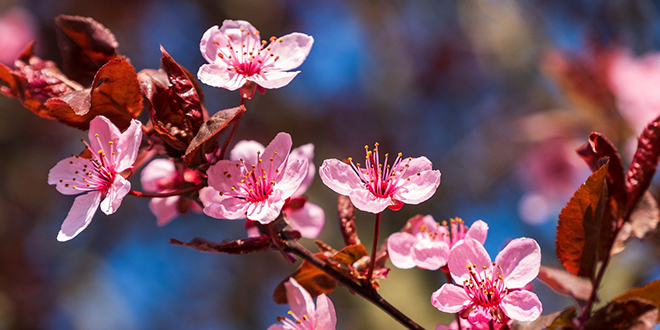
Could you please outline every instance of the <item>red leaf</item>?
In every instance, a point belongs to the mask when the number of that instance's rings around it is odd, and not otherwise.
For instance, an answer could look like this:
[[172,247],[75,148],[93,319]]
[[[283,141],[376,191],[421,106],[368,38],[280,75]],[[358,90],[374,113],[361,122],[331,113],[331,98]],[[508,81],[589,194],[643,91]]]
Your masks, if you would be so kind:
[[625,330],[629,329],[642,330],[652,330],[655,326],[658,315],[658,308],[644,300],[633,299],[624,301],[613,301],[604,307],[596,311],[584,327],[585,330],[595,330],[610,329]]
[[[634,298],[638,299],[642,299],[651,303],[655,306],[660,308],[660,280],[655,280],[641,287],[634,288],[616,297],[611,301],[616,302],[623,302]],[[660,316],[657,321],[660,322]]]
[[104,115],[114,123],[119,129],[124,129],[129,126],[131,119],[136,118],[142,109],[142,96],[140,92],[140,88],[134,68],[126,60],[116,59],[107,63],[97,72],[91,88],[83,91],[78,91],[56,98],[49,99],[46,103],[51,115],[64,124],[84,130],[88,129],[90,120],[99,115]]
[[[273,299],[278,304],[286,304],[287,302],[286,291],[283,283],[287,282],[292,277],[309,292],[313,299],[314,298],[321,294],[329,294],[337,287],[337,281],[312,264],[306,261],[303,261],[299,268],[290,276],[281,281],[276,288],[273,294]],[[315,256],[320,259],[326,261],[328,260],[324,253],[316,253]]]
[[635,206],[649,186],[657,168],[660,155],[660,117],[656,117],[644,130],[638,140],[638,146],[632,162],[626,176],[626,189],[628,193],[628,214],[632,211]]
[[115,37],[110,30],[91,18],[87,17],[76,16],[60,15],[55,20],[58,45],[59,45],[63,60],[63,69],[70,78],[83,83],[88,83],[95,75],[97,71],[109,61],[118,57],[116,50],[118,44]]
[[271,239],[267,236],[261,236],[259,237],[254,237],[232,241],[226,241],[219,243],[212,242],[201,238],[194,238],[191,242],[187,243],[174,239],[170,239],[171,244],[189,247],[200,251],[216,253],[235,254],[244,254],[263,251],[271,247]]
[[245,112],[246,108],[242,105],[238,107],[228,109],[220,110],[201,126],[199,131],[186,150],[184,157],[184,161],[191,166],[195,166],[204,162],[204,154],[212,151],[216,145],[218,137],[228,128],[228,126],[236,120],[240,120]]
[[539,273],[537,278],[555,291],[561,294],[573,297],[579,301],[585,302],[589,299],[592,292],[592,285],[590,281],[584,278],[578,277],[564,270],[541,266]]
[[585,183],[581,185],[567,204],[561,211],[557,228],[556,243],[557,256],[567,270],[574,275],[592,278],[597,262],[603,216],[603,204],[606,199],[606,190],[605,179],[608,169],[607,163],[589,177]]
[[361,244],[357,245],[350,245],[345,247],[333,256],[332,259],[340,263],[350,266],[354,263],[366,256],[367,256],[367,252],[365,246]]
[[354,214],[355,210],[354,206],[350,200],[348,196],[338,194],[338,215],[340,223],[340,227],[343,238],[346,245],[353,245],[360,244],[360,240],[357,233],[357,229],[355,223],[355,216]]
[[590,134],[588,143],[579,148],[577,152],[595,173],[600,167],[599,162],[605,157],[609,157],[609,167],[607,175],[608,185],[608,193],[616,199],[618,205],[622,208],[626,206],[626,193],[624,173],[624,165],[620,155],[612,143],[603,135],[596,132]]

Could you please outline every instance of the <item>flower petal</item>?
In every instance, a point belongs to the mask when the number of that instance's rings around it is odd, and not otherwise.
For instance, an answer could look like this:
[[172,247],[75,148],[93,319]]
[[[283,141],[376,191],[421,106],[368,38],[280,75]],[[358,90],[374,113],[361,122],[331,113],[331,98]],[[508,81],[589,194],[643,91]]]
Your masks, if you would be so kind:
[[244,75],[238,74],[236,72],[233,68],[229,67],[223,62],[217,62],[219,63],[206,64],[202,65],[198,71],[198,77],[201,82],[210,86],[222,88],[232,91],[237,90],[245,84],[246,80]]
[[500,305],[503,310],[508,317],[514,320],[523,321],[534,321],[543,313],[542,305],[536,294],[526,290],[522,290],[518,291],[514,291],[507,294],[503,299]]
[[101,203],[101,209],[105,214],[109,215],[114,213],[120,205],[124,197],[128,194],[131,189],[131,183],[120,175],[116,175],[115,180],[108,190],[105,197]]
[[162,185],[158,183],[162,181],[167,181],[175,178],[177,174],[175,164],[171,161],[167,159],[155,159],[148,164],[141,172],[141,181],[142,189],[146,191],[153,192],[160,190]]
[[316,302],[315,323],[314,322],[315,329],[324,330],[335,330],[337,321],[335,309],[333,304],[331,300],[324,294],[320,294],[317,298]]
[[355,190],[367,190],[355,171],[351,167],[351,166],[337,159],[325,159],[319,170],[319,174],[324,184],[337,193],[343,195],[348,195]]
[[[284,283],[285,288],[286,292],[287,300],[292,312],[300,317],[303,315],[307,315],[309,317],[315,317],[315,308],[313,300],[311,296],[295,279],[291,277],[288,281]],[[314,323],[314,320],[311,321]]]
[[202,55],[208,63],[214,62],[217,60],[219,48],[224,47],[228,44],[228,40],[222,33],[217,25],[210,28],[204,33],[200,42],[200,50]]
[[249,204],[242,199],[224,196],[217,196],[219,197],[207,205],[206,202],[203,211],[206,215],[214,218],[234,220],[235,219],[245,218],[246,212],[248,208]]
[[449,254],[449,246],[444,242],[436,242],[428,240],[419,240],[412,248],[412,258],[417,267],[430,270],[436,270],[443,266],[445,266],[447,262],[447,258]]
[[243,166],[237,166],[240,162],[225,160],[221,160],[213,165],[211,165],[207,171],[209,185],[219,192],[227,193],[233,190],[231,188],[235,186],[237,179],[243,177]]
[[86,164],[88,168],[94,168],[93,163],[88,159],[77,157],[69,157],[60,161],[49,171],[48,178],[48,185],[56,185],[56,189],[61,193],[67,195],[72,195],[79,194],[88,190],[94,190],[78,186],[81,182],[74,181],[74,179],[81,180],[85,173],[75,173],[83,171],[81,170]]
[[538,274],[541,263],[541,252],[540,247],[534,239],[528,238],[519,238],[511,241],[496,257],[495,262],[501,269],[505,284],[510,288],[521,288],[534,279]]
[[273,139],[264,150],[262,156],[263,162],[269,161],[272,156],[273,160],[273,168],[279,169],[285,163],[288,158],[292,145],[292,140],[290,134],[283,132],[279,132]]
[[295,191],[300,187],[300,185],[307,175],[308,171],[308,159],[300,159],[293,161],[289,161],[284,169],[283,176],[275,183],[274,188],[282,192],[281,198],[286,199],[292,196]]
[[215,203],[220,203],[224,198],[220,196],[218,191],[211,187],[203,187],[199,192],[199,198],[202,203],[205,207]]
[[457,313],[463,310],[470,303],[470,299],[462,287],[452,284],[445,284],[439,289],[432,294],[431,301],[432,305],[441,311],[448,313]]
[[400,175],[404,177],[412,176],[422,172],[432,170],[432,162],[422,155],[421,157],[413,158],[409,161],[405,160],[401,163],[409,166],[403,167],[404,171]]
[[317,205],[306,201],[302,208],[296,210],[286,209],[284,211],[289,224],[293,229],[298,231],[303,237],[311,239],[318,237],[324,227],[325,221],[325,213],[323,209]]
[[90,121],[89,131],[88,133],[89,143],[93,152],[101,150],[108,156],[112,153],[110,141],[114,144],[118,143],[121,132],[107,117],[100,115]]
[[349,192],[349,197],[351,201],[355,207],[362,211],[376,214],[381,212],[387,208],[391,204],[392,200],[390,197],[384,198],[377,197],[370,192],[366,189],[361,189]]
[[316,169],[313,163],[314,153],[314,146],[311,142],[293,149],[289,157],[290,160],[295,159],[308,159],[308,172],[305,178],[297,190],[293,194],[292,196],[302,196],[306,191],[311,184],[315,176]]
[[[447,263],[451,274],[456,283],[462,283],[470,278],[468,266],[472,265],[474,269],[477,273],[482,274],[482,278],[486,277],[483,273],[490,275],[492,267],[491,259],[483,246],[476,240],[470,238],[466,238],[454,245],[450,251]],[[486,269],[483,268],[485,265]]]
[[[121,172],[132,167],[137,157],[142,137],[141,123],[137,120],[133,119],[129,127],[119,136],[115,161],[116,166],[115,171]],[[108,155],[113,156],[109,152]]]
[[95,191],[76,197],[70,210],[62,225],[57,237],[57,240],[61,242],[68,241],[76,236],[90,224],[93,216],[99,205],[101,198],[101,192]]
[[270,43],[272,54],[280,58],[272,65],[271,69],[279,71],[285,71],[297,68],[299,66],[304,62],[310,51],[314,41],[313,37],[307,35],[302,33],[294,32],[295,33],[288,34]]
[[247,166],[256,165],[257,161],[257,152],[262,153],[264,152],[265,148],[262,144],[256,141],[252,140],[240,140],[234,147],[230,152],[230,160],[234,161],[238,161],[243,160]]
[[273,71],[266,71],[261,74],[248,77],[246,79],[254,82],[258,85],[265,88],[270,89],[275,89],[283,87],[290,83],[300,71],[285,72]]
[[399,188],[392,196],[394,199],[399,200],[407,204],[418,204],[430,198],[435,192],[440,183],[440,171],[435,170],[431,171],[418,172],[419,175],[415,174],[408,177],[410,180],[405,181],[404,185]]
[[402,232],[398,232],[389,236],[387,243],[388,253],[390,260],[395,267],[402,269],[409,269],[415,267],[415,263],[412,258],[412,248],[418,239],[414,236],[408,233]]
[[153,214],[157,217],[157,225],[161,227],[167,224],[173,220],[179,213],[178,209],[180,198],[179,196],[171,196],[166,198],[152,198],[149,204],[149,208]]
[[286,198],[282,198],[281,191],[275,190],[267,200],[256,202],[249,203],[248,207],[246,211],[246,215],[248,219],[253,221],[257,221],[264,225],[269,223],[275,220],[280,214]]
[[482,244],[485,242],[487,236],[488,226],[485,222],[481,220],[476,220],[471,226],[468,230],[465,237],[474,239],[478,241]]

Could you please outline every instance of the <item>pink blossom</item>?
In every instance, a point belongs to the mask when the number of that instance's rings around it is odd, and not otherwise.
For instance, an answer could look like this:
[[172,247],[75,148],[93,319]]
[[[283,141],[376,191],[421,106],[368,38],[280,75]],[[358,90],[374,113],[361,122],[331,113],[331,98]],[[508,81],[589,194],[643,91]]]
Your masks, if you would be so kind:
[[213,190],[207,188],[200,191],[200,199],[205,206],[204,213],[214,218],[237,219],[245,217],[250,220],[257,221],[263,224],[268,224],[278,217],[286,201],[300,186],[308,172],[308,159],[289,159],[289,153],[292,143],[290,135],[286,133],[279,133],[263,151],[257,151],[248,158],[241,158],[237,161],[231,160],[222,160],[209,167],[207,172],[209,185]]
[[[324,226],[325,220],[325,214],[322,208],[315,204],[309,202],[303,196],[313,180],[315,175],[315,166],[313,165],[314,149],[314,144],[308,143],[292,150],[289,159],[307,159],[309,165],[306,176],[299,187],[285,203],[282,210],[287,221],[292,228],[301,233],[302,236],[308,238],[317,238]],[[262,144],[256,141],[250,141],[242,140],[237,143],[230,153],[230,159],[235,161],[242,159],[249,160],[253,162],[258,152],[263,152],[265,148]]]
[[336,315],[333,303],[325,294],[321,294],[317,297],[316,306],[310,294],[294,279],[290,277],[289,281],[284,283],[286,291],[287,300],[291,310],[288,317],[277,317],[279,324],[273,324],[267,330],[334,330],[336,327]]
[[507,317],[514,320],[523,321],[533,321],[542,314],[542,305],[535,293],[525,290],[525,285],[532,281],[538,274],[540,267],[541,255],[540,248],[535,240],[528,238],[521,238],[513,240],[500,252],[493,263],[482,244],[474,239],[467,238],[455,245],[449,254],[448,266],[454,282],[461,285],[445,284],[432,294],[431,303],[441,311],[449,313],[459,313],[460,318],[466,318],[471,323],[494,321],[498,323],[504,323]]
[[57,237],[58,241],[68,241],[77,235],[89,225],[96,210],[100,204],[101,209],[105,214],[109,215],[115,212],[131,188],[131,183],[124,178],[126,174],[132,167],[135,161],[141,140],[141,125],[139,121],[133,119],[128,129],[123,133],[109,120],[103,116],[98,116],[90,122],[89,138],[90,142],[86,145],[91,154],[91,159],[75,156],[66,158],[56,164],[49,172],[48,181],[49,185],[56,185],[56,189],[62,194],[71,195],[87,192],[80,196],[76,197]]
[[302,64],[311,49],[314,39],[310,36],[300,33],[291,33],[280,38],[270,37],[270,43],[261,40],[260,33],[248,22],[240,20],[225,20],[220,28],[213,26],[205,32],[200,43],[200,49],[203,56],[209,63],[201,66],[198,72],[198,77],[202,82],[211,86],[232,90],[241,89],[244,98],[251,98],[257,84],[263,93],[263,88],[272,89],[286,86],[300,71],[289,72]]
[[[186,169],[182,166],[178,166],[170,160],[166,159],[155,159],[148,164],[141,172],[141,183],[144,190],[149,192],[166,193],[180,190],[184,183],[188,182],[197,184],[200,181],[196,171]],[[200,213],[202,210],[198,204],[191,200],[180,196],[171,196],[163,198],[152,198],[149,203],[149,207],[151,211],[157,218],[157,225],[162,227],[173,220],[179,213],[186,213],[189,209]]]
[[[489,330],[490,328],[489,322],[477,322],[473,324],[464,319],[460,319],[461,328],[460,330]],[[448,325],[440,324],[436,326],[435,330],[459,330],[458,325],[458,321],[453,321]],[[498,330],[504,327],[507,323],[494,323],[494,330]]]
[[487,235],[488,225],[479,219],[468,229],[460,218],[450,219],[449,226],[445,220],[441,225],[434,220],[431,215],[423,216],[418,216],[411,218],[405,228],[401,231],[393,234],[388,238],[387,243],[389,257],[393,265],[399,268],[408,269],[416,266],[423,269],[436,270],[446,265],[451,248],[459,242],[466,238],[473,238],[483,244]]
[[373,150],[369,150],[368,146],[365,146],[366,155],[365,168],[361,167],[360,163],[354,164],[351,157],[349,165],[337,159],[329,159],[324,161],[319,172],[321,178],[325,185],[339,194],[348,196],[355,207],[363,211],[378,214],[388,207],[394,210],[399,210],[404,204],[419,204],[432,196],[440,183],[440,172],[432,169],[432,164],[426,157],[410,158],[402,158],[400,152],[390,167],[388,163],[389,154],[385,154],[385,159],[381,165],[378,152],[378,142]]
[[13,64],[20,54],[30,42],[36,38],[36,28],[35,19],[31,13],[22,7],[14,7],[4,13],[0,18],[0,49],[3,49],[0,53],[0,63],[7,64]]

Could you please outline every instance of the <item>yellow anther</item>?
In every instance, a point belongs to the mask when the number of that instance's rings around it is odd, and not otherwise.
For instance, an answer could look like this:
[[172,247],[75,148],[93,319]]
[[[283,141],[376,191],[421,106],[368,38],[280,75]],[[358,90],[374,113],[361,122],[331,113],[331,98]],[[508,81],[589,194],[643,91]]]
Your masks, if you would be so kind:
[[351,162],[352,162],[353,158],[352,160],[352,157],[348,157],[348,161]]
[[274,160],[275,159],[271,157],[270,159],[269,157],[269,161],[273,162]]
[[72,188],[75,189],[76,189],[76,185],[73,185]]
[[262,161],[261,157],[260,159],[259,157],[258,162],[261,163]]
[[247,192],[252,193],[255,191],[253,189],[248,189],[250,190]]
[[231,189],[232,191],[236,189],[235,186],[232,186]]
[[378,141],[377,143],[376,141],[374,144],[375,147],[378,147],[379,145]]
[[112,145],[115,143],[112,141],[107,142],[111,145]]
[[486,268],[487,270],[487,266],[483,266],[484,271]]
[[97,133],[95,133],[94,136],[97,137],[100,135]]
[[102,154],[103,152],[103,150],[98,150],[98,154]]
[[400,151],[398,154],[398,157],[402,157],[402,153]]

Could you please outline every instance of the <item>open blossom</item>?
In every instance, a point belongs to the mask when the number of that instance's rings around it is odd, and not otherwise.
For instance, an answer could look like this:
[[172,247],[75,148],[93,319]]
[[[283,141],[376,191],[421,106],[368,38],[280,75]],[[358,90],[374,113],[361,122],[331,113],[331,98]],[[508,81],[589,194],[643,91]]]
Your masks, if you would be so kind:
[[310,294],[294,279],[290,278],[287,282],[284,283],[286,291],[287,300],[291,310],[288,314],[288,317],[277,317],[279,323],[271,325],[267,330],[334,330],[336,327],[336,314],[333,303],[325,294],[321,294],[317,297],[316,306]]
[[207,172],[209,185],[212,189],[203,189],[200,193],[200,199],[204,205],[204,213],[214,218],[235,219],[244,218],[264,224],[268,224],[278,217],[287,199],[293,195],[300,186],[308,172],[308,159],[289,159],[292,142],[290,135],[282,132],[277,135],[263,151],[255,151],[253,156],[249,158],[241,158],[237,161],[231,160],[222,160],[209,167]]
[[[464,319],[460,319],[460,324],[461,326],[460,330],[489,330],[490,328],[489,322],[483,322],[471,323]],[[440,324],[436,326],[435,330],[459,330],[458,323],[457,321],[453,321],[448,325]],[[493,330],[498,330],[504,327],[507,323],[493,323]]]
[[81,196],[76,197],[57,237],[58,241],[68,241],[77,235],[89,225],[96,210],[100,206],[102,211],[109,215],[115,212],[131,188],[130,182],[125,179],[124,172],[131,169],[135,161],[141,140],[141,125],[139,121],[133,119],[128,129],[123,133],[109,120],[103,116],[98,116],[90,122],[89,141],[87,148],[91,153],[91,158],[74,156],[66,158],[56,164],[49,172],[48,181],[49,185],[56,185],[57,190],[63,194],[72,195],[84,192]]
[[490,257],[481,243],[473,239],[467,238],[460,242],[451,250],[448,260],[448,266],[453,279],[458,285],[448,283],[432,294],[431,303],[442,312],[455,313],[473,323],[494,321],[498,323],[504,323],[508,318],[520,321],[533,321],[542,314],[542,305],[536,294],[525,289],[525,286],[537,276],[540,268],[541,254],[539,245],[535,240],[528,238],[521,238],[513,240],[497,255],[495,262],[491,262]]
[[[141,172],[141,183],[144,190],[149,192],[166,193],[180,190],[184,183],[188,182],[198,184],[200,180],[197,172],[189,169],[185,169],[182,164],[177,165],[169,159],[155,159],[148,164]],[[202,211],[197,203],[189,199],[183,198],[180,196],[172,196],[161,198],[152,198],[149,203],[149,207],[151,211],[157,218],[157,226],[163,226],[170,222],[179,214],[186,213],[189,209],[198,212]]]
[[248,22],[240,20],[224,20],[222,27],[214,26],[205,32],[200,43],[200,49],[203,56],[209,63],[201,66],[198,72],[198,77],[203,83],[216,87],[224,88],[232,91],[245,86],[241,91],[245,98],[251,98],[257,84],[263,93],[263,88],[272,89],[286,86],[300,71],[288,72],[302,64],[310,51],[314,40],[311,36],[300,33],[292,33],[279,38],[271,37],[270,42],[262,41],[259,32]]
[[364,169],[360,163],[354,164],[351,157],[349,165],[337,159],[329,159],[324,161],[320,169],[319,174],[325,185],[339,194],[348,196],[355,207],[363,211],[377,214],[389,207],[394,210],[399,210],[404,204],[418,204],[430,198],[435,192],[440,183],[440,172],[432,169],[432,164],[426,157],[410,158],[402,158],[400,152],[390,167],[388,163],[389,154],[385,154],[384,161],[380,162],[377,143],[372,151],[365,145],[366,156]]
[[487,236],[488,226],[484,221],[478,220],[468,229],[460,218],[450,219],[449,224],[444,220],[442,225],[434,221],[432,215],[423,216],[417,216],[410,219],[402,231],[393,234],[387,239],[388,255],[393,265],[399,268],[408,269],[416,266],[423,269],[436,270],[446,265],[451,248],[461,241],[466,238],[473,238],[483,244]]
[[[290,161],[298,159],[307,159],[308,165],[307,173],[301,184],[289,199],[284,204],[282,210],[289,225],[295,230],[301,233],[304,238],[316,238],[323,229],[325,221],[325,213],[321,207],[308,201],[303,196],[313,180],[315,173],[315,167],[313,163],[314,151],[314,145],[310,143],[301,146],[292,150],[289,157]],[[248,141],[244,140],[237,143],[230,153],[230,159],[236,161],[243,159],[254,162],[258,151],[262,152],[266,149],[262,144],[256,141]]]

